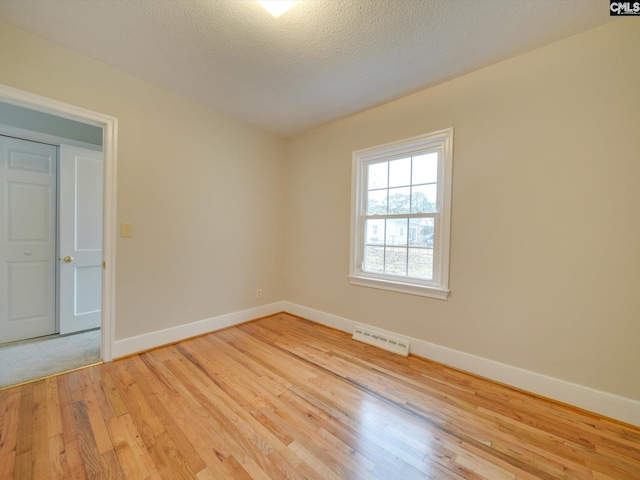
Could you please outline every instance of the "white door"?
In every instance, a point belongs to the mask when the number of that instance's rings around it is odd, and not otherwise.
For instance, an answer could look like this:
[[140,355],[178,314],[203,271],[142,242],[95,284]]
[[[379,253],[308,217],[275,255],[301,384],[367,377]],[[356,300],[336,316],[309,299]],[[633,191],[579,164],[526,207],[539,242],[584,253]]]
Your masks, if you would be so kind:
[[65,334],[100,327],[101,323],[102,256],[103,168],[103,152],[67,145],[60,145],[60,168],[59,191],[60,200],[59,221],[59,261],[60,283],[59,287],[60,307],[59,332]]
[[56,169],[57,147],[49,145],[0,136],[0,343],[53,334],[56,330],[55,304],[56,246]]

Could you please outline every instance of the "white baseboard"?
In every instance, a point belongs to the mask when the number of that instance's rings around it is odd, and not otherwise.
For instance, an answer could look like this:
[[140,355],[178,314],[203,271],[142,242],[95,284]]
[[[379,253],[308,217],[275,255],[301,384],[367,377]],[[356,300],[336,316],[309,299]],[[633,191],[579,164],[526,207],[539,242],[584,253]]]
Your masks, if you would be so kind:
[[[414,338],[409,337],[411,344],[410,353],[444,364],[545,397],[633,425],[640,426],[640,401],[601,391],[588,387],[473,355]],[[356,322],[348,319],[288,302],[283,302],[282,310],[336,329],[352,333]],[[391,336],[399,332],[388,332]]]
[[284,301],[274,303],[237,312],[227,314],[153,332],[115,341],[113,349],[113,359],[126,356],[200,335],[284,311]]

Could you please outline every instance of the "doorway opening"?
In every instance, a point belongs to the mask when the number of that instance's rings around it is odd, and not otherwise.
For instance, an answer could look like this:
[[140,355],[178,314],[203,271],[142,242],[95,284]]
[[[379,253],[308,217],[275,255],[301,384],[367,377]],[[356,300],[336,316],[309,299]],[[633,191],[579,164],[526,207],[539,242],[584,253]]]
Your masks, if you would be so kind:
[[[53,289],[54,303],[38,310],[53,312],[53,332],[33,330],[32,336],[98,329],[101,334],[99,360],[112,361],[115,285],[115,187],[117,120],[112,117],[5,86],[0,85],[0,102],[8,107],[55,117],[62,123],[74,123],[88,131],[99,132],[99,141],[70,140],[71,146],[61,146],[56,160],[64,161],[63,157],[72,158],[71,163],[80,168],[80,176],[85,179],[80,183],[82,199],[77,198],[62,200],[68,202],[77,217],[70,220],[72,224],[87,220],[95,222],[93,227],[71,234],[75,245],[80,240],[84,243],[79,250],[71,250],[57,240],[64,241],[57,231],[53,233],[56,245],[33,242],[19,245],[18,252],[22,271],[14,270],[14,288],[22,282],[29,288],[35,288],[35,279],[53,279],[56,286],[46,286],[40,281],[39,287]],[[45,201],[46,193],[58,186],[36,185],[31,187],[25,182],[14,182],[15,206],[14,217],[20,218],[20,199],[36,200],[36,213],[18,220],[12,230],[43,234],[37,229],[48,222],[38,222],[38,215],[51,215],[51,203]],[[43,134],[41,125],[29,130],[22,125],[9,127],[2,121],[2,133],[15,137],[32,136],[26,140],[36,140],[43,154],[23,159],[22,170],[42,168],[47,164],[47,145],[52,139],[60,145],[67,135],[56,132]],[[36,247],[43,247],[51,258],[52,251],[57,272],[51,278],[51,269],[44,268],[47,262],[37,260],[30,266],[26,260],[33,259],[42,254]],[[77,293],[85,289],[82,300],[73,302],[71,307],[63,305],[64,288]],[[66,309],[71,310],[76,319],[64,325],[58,311]],[[101,250],[87,263],[91,244],[101,244]],[[101,144],[101,159],[91,158],[91,149],[95,154],[97,142]],[[24,301],[19,307],[27,314],[32,305]],[[68,194],[71,189],[67,185],[58,192]],[[74,179],[79,179],[77,170],[69,175]],[[62,278],[66,272],[68,276],[66,287]],[[85,181],[92,180],[94,184],[88,187]],[[60,182],[66,173],[60,170]],[[60,304],[54,300],[60,297]],[[19,293],[14,299],[20,300]]]

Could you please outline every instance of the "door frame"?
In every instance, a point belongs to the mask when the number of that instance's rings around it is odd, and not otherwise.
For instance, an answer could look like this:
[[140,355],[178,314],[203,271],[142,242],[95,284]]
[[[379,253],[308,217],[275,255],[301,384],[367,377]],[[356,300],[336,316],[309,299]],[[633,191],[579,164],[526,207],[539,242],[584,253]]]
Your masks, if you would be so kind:
[[104,180],[103,207],[103,254],[101,334],[101,360],[106,361],[112,361],[115,335],[115,309],[116,287],[115,279],[116,255],[116,215],[117,201],[116,194],[117,168],[117,118],[18,89],[0,83],[0,101],[22,107],[100,127],[103,131]]

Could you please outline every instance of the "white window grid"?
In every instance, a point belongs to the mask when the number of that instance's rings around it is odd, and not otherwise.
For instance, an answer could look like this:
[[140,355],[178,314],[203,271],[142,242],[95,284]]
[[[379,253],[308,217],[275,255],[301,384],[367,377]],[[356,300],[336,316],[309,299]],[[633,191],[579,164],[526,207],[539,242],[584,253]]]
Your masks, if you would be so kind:
[[[353,157],[353,179],[352,206],[350,270],[349,279],[350,283],[360,285],[443,299],[448,298],[449,266],[449,252],[453,147],[453,128],[354,152]],[[367,169],[368,165],[431,153],[438,152],[438,173],[435,212],[422,212],[373,214],[367,213],[368,186]],[[434,225],[433,240],[433,274],[431,279],[410,276],[407,264],[406,275],[383,274],[365,271],[364,254],[366,235],[365,227],[366,221],[371,219],[382,220],[393,219],[407,219],[407,249],[410,235],[411,219],[432,219]],[[378,246],[385,246],[387,242],[385,235],[383,244]],[[392,188],[387,184],[387,193]],[[418,184],[405,186],[412,188]]]

